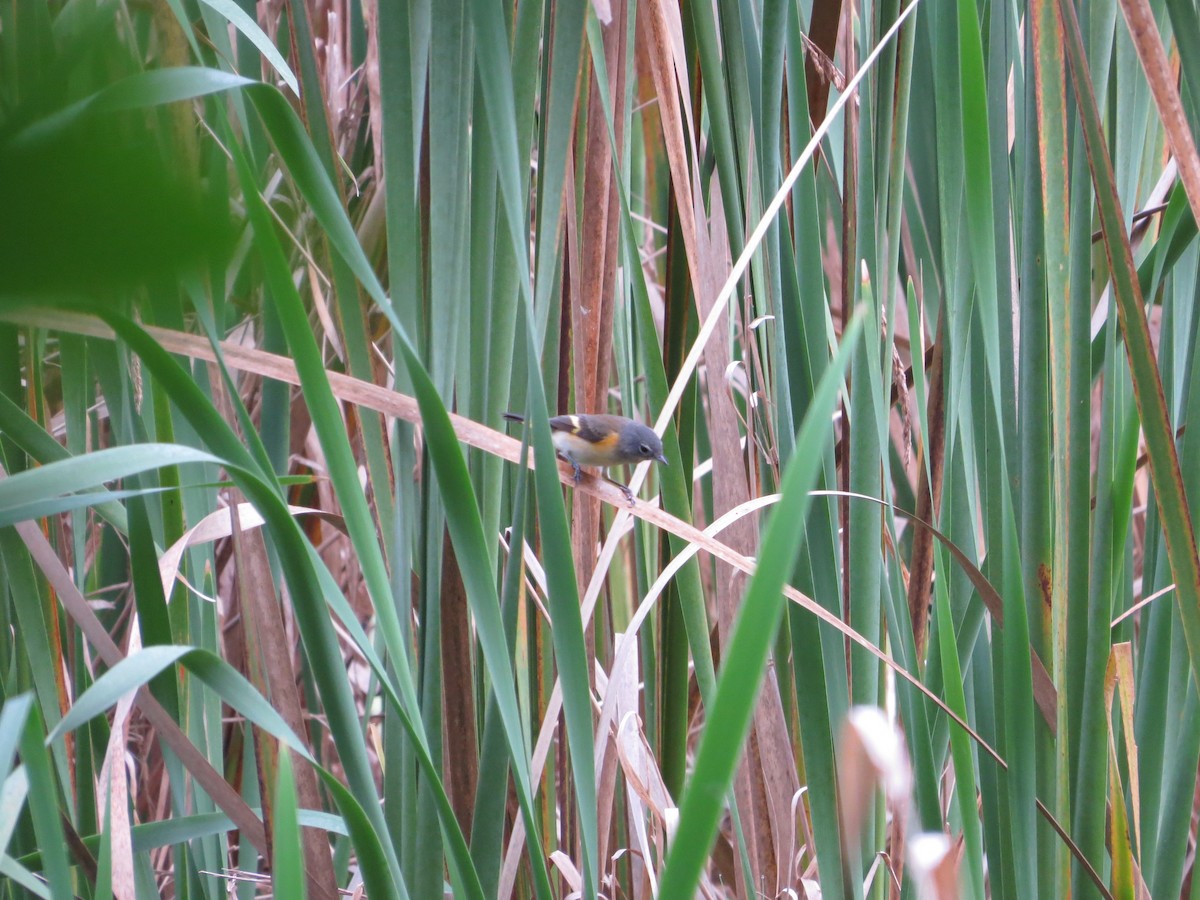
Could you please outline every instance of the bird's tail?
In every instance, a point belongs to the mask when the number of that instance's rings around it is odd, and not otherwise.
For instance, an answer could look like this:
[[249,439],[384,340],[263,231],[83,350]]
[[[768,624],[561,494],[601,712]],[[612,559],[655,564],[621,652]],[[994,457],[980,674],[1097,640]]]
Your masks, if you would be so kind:
[[525,421],[525,417],[522,415],[509,412],[503,413],[503,418],[507,420],[520,423]]

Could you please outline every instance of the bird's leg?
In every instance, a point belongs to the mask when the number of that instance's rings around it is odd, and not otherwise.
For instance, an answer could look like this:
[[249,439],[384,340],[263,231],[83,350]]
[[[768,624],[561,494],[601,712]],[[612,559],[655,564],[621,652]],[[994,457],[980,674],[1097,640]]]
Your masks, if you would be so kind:
[[575,460],[568,460],[572,465],[574,472],[573,480],[576,485],[580,483],[582,476],[581,467]]

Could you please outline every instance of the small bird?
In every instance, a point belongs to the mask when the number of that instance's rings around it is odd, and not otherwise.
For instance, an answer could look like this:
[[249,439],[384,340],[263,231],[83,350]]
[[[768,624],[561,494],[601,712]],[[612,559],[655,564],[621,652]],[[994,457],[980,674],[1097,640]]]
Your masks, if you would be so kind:
[[[549,419],[552,440],[559,455],[573,466],[575,484],[581,481],[581,465],[604,468],[624,464],[635,464],[644,460],[652,460],[668,465],[660,437],[649,427],[626,417],[605,414],[555,416]],[[632,507],[634,501],[633,494],[627,486],[613,481],[623,492]],[[503,418],[517,422],[524,422],[524,416],[506,412]]]

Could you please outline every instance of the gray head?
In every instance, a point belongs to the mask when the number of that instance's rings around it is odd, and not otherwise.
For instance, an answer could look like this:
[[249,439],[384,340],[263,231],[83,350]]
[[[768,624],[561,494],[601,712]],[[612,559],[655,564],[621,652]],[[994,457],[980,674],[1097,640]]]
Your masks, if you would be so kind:
[[619,443],[619,453],[622,458],[632,461],[639,460],[654,460],[666,465],[667,461],[663,453],[663,446],[660,438],[652,429],[640,423],[631,422],[622,428]]

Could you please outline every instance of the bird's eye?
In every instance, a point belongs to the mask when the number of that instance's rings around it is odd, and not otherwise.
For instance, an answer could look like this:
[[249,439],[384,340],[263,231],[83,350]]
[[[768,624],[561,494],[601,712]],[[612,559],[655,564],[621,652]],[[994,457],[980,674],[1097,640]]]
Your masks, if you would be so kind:
[[639,449],[642,455],[648,456],[652,455],[651,448],[646,444],[644,443],[640,445]]

